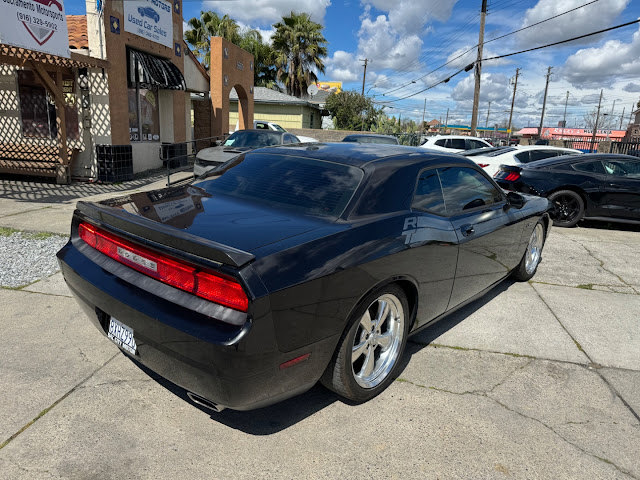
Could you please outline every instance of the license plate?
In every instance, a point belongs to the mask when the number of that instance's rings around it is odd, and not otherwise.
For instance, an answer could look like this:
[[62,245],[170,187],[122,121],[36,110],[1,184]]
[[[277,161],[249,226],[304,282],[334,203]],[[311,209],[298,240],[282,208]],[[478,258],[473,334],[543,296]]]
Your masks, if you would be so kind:
[[108,338],[109,338],[120,347],[133,355],[136,353],[137,347],[134,337],[134,333],[132,329],[113,317],[111,317],[108,333]]

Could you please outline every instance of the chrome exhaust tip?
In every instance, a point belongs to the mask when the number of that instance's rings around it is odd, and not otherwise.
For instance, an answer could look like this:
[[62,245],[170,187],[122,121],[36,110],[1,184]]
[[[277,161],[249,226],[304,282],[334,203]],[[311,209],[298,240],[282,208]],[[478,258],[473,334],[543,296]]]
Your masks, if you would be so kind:
[[226,407],[215,403],[201,396],[191,392],[187,392],[187,396],[188,396],[190,400],[199,405],[218,413],[222,412]]

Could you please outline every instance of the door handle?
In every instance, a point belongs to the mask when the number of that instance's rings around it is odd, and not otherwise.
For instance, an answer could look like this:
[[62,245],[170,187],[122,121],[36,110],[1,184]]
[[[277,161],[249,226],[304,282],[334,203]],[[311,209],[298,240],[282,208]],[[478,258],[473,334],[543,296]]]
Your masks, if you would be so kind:
[[467,224],[461,226],[461,232],[463,236],[469,236],[475,233],[475,231],[473,225]]

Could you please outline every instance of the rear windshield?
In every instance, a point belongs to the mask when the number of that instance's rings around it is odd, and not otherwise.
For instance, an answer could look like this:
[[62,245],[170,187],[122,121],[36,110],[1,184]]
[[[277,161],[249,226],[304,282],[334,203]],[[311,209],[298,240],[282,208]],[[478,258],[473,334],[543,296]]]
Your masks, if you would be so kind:
[[250,147],[255,148],[267,146],[278,145],[282,143],[281,138],[281,134],[277,132],[265,130],[266,131],[238,131],[231,135],[224,143],[225,147],[233,146],[234,147]]
[[358,168],[326,161],[285,155],[258,152],[244,155],[230,161],[213,171],[200,186],[209,193],[221,194],[270,206],[292,210],[300,213],[320,216],[339,217],[346,207],[363,177],[363,171]]

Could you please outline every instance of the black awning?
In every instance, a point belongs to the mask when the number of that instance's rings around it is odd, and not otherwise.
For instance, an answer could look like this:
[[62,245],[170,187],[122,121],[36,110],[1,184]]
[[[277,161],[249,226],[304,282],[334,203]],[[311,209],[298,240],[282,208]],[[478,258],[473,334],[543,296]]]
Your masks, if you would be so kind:
[[136,80],[143,88],[156,87],[163,89],[182,90],[186,90],[186,83],[183,75],[177,67],[169,60],[146,53],[130,49],[129,53],[130,66],[129,70],[130,74],[130,84],[135,84]]

